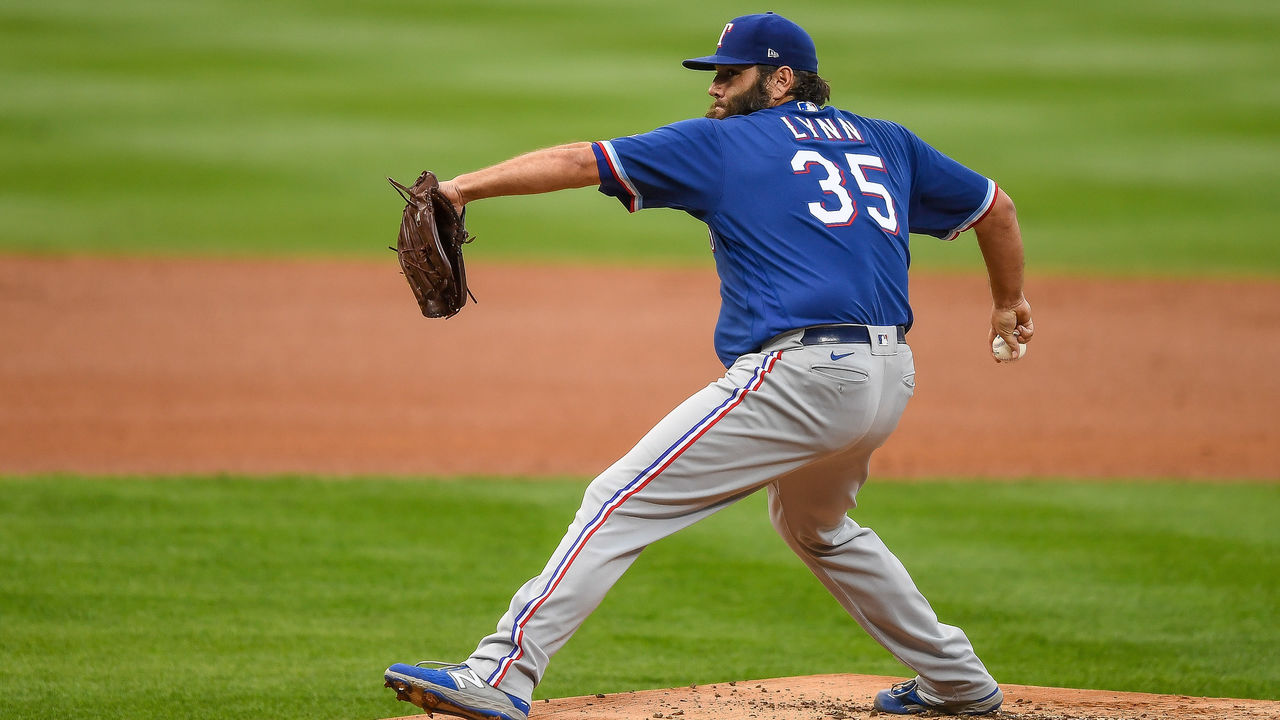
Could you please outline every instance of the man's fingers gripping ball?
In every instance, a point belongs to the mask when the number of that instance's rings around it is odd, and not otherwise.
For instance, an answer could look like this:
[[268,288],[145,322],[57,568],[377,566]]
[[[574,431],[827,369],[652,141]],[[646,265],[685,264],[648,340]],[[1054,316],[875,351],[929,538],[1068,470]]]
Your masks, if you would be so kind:
[[1027,348],[1027,344],[1019,341],[1016,356],[1010,346],[1003,337],[997,336],[992,343],[992,354],[997,362],[1011,362],[1026,356]]

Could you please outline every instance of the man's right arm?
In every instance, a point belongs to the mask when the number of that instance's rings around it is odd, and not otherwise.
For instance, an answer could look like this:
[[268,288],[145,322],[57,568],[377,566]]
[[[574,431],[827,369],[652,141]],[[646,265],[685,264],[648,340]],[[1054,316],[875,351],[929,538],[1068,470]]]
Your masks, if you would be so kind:
[[469,202],[490,197],[547,193],[558,190],[591,186],[600,182],[595,155],[591,143],[579,142],[530,152],[481,170],[461,175],[440,184],[440,189],[453,203],[459,211]]
[[989,343],[999,334],[1015,352],[1019,341],[1025,343],[1032,338],[1034,331],[1030,306],[1023,293],[1024,269],[1023,243],[1013,201],[1003,190],[997,189],[997,195],[990,210],[985,217],[973,226],[987,268],[993,302]]

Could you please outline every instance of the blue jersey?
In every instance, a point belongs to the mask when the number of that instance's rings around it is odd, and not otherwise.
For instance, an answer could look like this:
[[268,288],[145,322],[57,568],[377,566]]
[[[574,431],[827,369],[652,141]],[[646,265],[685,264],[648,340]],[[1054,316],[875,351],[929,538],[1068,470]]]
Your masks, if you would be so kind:
[[650,206],[681,209],[708,224],[721,290],[722,305],[715,333],[715,350],[726,366],[784,331],[821,324],[911,325],[912,315],[908,299],[909,233],[923,233],[950,240],[978,221],[994,203],[996,184],[937,151],[901,125],[800,101],[721,120],[701,118],[679,122],[642,134],[594,144],[603,193],[617,197],[633,212]]

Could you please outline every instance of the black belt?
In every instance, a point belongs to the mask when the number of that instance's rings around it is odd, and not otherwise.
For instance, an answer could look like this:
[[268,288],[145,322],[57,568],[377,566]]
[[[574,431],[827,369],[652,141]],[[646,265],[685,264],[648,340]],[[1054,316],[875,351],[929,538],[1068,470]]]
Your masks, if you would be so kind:
[[[848,343],[872,344],[871,330],[865,325],[843,324],[845,325],[828,325],[805,328],[800,339],[801,345],[839,344]],[[905,342],[906,329],[901,325],[895,326],[898,343]],[[876,344],[887,344],[887,338],[882,342],[878,337]]]

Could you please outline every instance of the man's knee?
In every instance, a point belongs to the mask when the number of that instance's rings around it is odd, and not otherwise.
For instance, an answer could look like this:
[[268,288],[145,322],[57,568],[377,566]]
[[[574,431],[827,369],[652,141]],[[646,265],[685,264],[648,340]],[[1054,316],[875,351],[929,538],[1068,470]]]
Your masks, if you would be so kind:
[[843,513],[832,517],[821,517],[811,512],[789,509],[775,498],[771,498],[770,507],[770,518],[775,529],[795,550],[818,555],[829,553],[852,538],[856,533],[858,526]]

